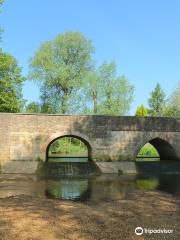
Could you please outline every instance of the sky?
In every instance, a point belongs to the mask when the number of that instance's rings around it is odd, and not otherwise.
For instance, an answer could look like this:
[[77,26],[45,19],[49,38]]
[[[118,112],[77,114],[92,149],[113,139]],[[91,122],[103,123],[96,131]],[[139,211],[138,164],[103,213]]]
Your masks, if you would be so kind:
[[[17,60],[22,69],[24,75],[28,75],[28,62],[40,45],[45,41],[53,39],[56,35],[61,34],[67,31],[80,31],[88,38],[92,40],[96,50],[94,57],[98,65],[102,64],[105,61],[110,61],[114,60],[117,64],[118,70],[118,74],[126,76],[131,84],[135,85],[135,98],[130,110],[130,115],[133,115],[138,105],[143,104],[147,106],[150,93],[158,82],[164,90],[168,97],[180,80],[180,1],[176,0],[153,0],[149,1],[141,0],[74,0],[5,0],[0,17],[0,23],[5,32],[2,35],[3,42],[0,44],[3,50],[13,55]],[[23,91],[24,98],[30,101],[38,101],[39,97],[39,90],[33,81],[28,81],[24,84]]]

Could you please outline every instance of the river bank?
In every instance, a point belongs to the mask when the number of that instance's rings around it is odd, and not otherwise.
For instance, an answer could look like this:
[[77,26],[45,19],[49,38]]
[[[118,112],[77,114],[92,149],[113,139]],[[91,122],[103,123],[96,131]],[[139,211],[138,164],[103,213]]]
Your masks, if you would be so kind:
[[[0,239],[3,240],[85,240],[112,240],[127,239],[131,240],[140,239],[180,239],[180,199],[166,193],[149,191],[138,190],[126,196],[126,199],[117,199],[114,201],[106,201],[106,199],[98,204],[94,205],[77,202],[46,199],[33,197],[22,195],[14,197],[4,198],[0,199]],[[141,236],[136,236],[134,232],[135,228],[139,226],[154,229],[164,228],[173,230],[173,234],[144,234]]]

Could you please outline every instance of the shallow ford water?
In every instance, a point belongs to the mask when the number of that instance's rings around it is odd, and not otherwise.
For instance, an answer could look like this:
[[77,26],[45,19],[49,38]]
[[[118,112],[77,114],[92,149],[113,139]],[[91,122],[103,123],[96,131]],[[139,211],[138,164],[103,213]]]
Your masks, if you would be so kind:
[[4,174],[0,176],[0,198],[9,197],[9,196],[26,195],[36,197],[58,199],[62,199],[78,201],[89,203],[97,203],[103,201],[111,201],[119,199],[125,199],[128,193],[132,193],[136,190],[139,189],[151,191],[160,191],[168,193],[180,198],[180,174],[143,175],[113,175],[110,174],[97,176],[85,177],[65,177],[54,180],[50,179],[36,179],[36,177],[22,175]]

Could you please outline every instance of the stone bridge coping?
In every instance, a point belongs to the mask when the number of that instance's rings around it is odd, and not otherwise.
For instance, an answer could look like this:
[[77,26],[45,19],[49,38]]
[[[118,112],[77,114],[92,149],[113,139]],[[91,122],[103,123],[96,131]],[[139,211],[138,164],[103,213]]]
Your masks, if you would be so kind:
[[67,116],[78,117],[76,116],[85,117],[105,117],[112,118],[116,117],[121,118],[129,118],[146,119],[167,119],[180,121],[180,118],[172,117],[155,117],[153,116],[141,117],[129,115],[122,116],[118,115],[99,114],[68,114],[63,114],[57,113],[53,114],[49,113],[18,113],[4,112],[0,112],[0,115],[29,115],[46,116]]
[[20,113],[0,113],[0,122],[2,117],[8,117],[11,121],[15,121],[18,119],[23,122],[36,120],[39,119],[39,123],[45,119],[51,121],[51,120],[55,121],[57,119],[61,118],[62,122],[67,120],[71,121],[73,125],[77,128],[84,128],[86,129],[91,128],[95,128],[102,131],[105,126],[106,130],[115,131],[150,131],[155,132],[153,131],[161,132],[159,131],[166,132],[180,132],[180,118],[160,117],[147,117],[125,116],[121,116],[99,115],[81,115],[59,114],[52,114]]

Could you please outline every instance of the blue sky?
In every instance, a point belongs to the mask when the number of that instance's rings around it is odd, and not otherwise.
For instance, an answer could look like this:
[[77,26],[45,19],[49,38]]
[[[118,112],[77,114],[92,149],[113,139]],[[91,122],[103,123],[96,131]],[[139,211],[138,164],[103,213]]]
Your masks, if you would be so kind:
[[[130,110],[130,114],[134,114],[137,105],[143,103],[147,105],[147,100],[151,91],[152,91],[158,81],[161,85],[168,96],[180,80],[180,1],[176,0],[153,0],[149,1],[141,0],[91,0],[87,1],[79,0],[33,0],[29,1],[21,0],[6,0],[4,4],[0,18],[1,26],[4,28],[3,39],[1,46],[4,50],[15,56],[23,70],[23,74],[28,74],[28,61],[43,41],[53,39],[57,34],[69,31],[80,31],[87,37],[92,40],[96,49],[95,57],[97,64],[101,64],[105,60],[109,61],[115,60],[117,64],[119,74],[124,74],[135,87],[135,99]],[[23,89],[24,98],[30,100],[38,100],[39,94],[38,88],[31,82],[26,82]]]

